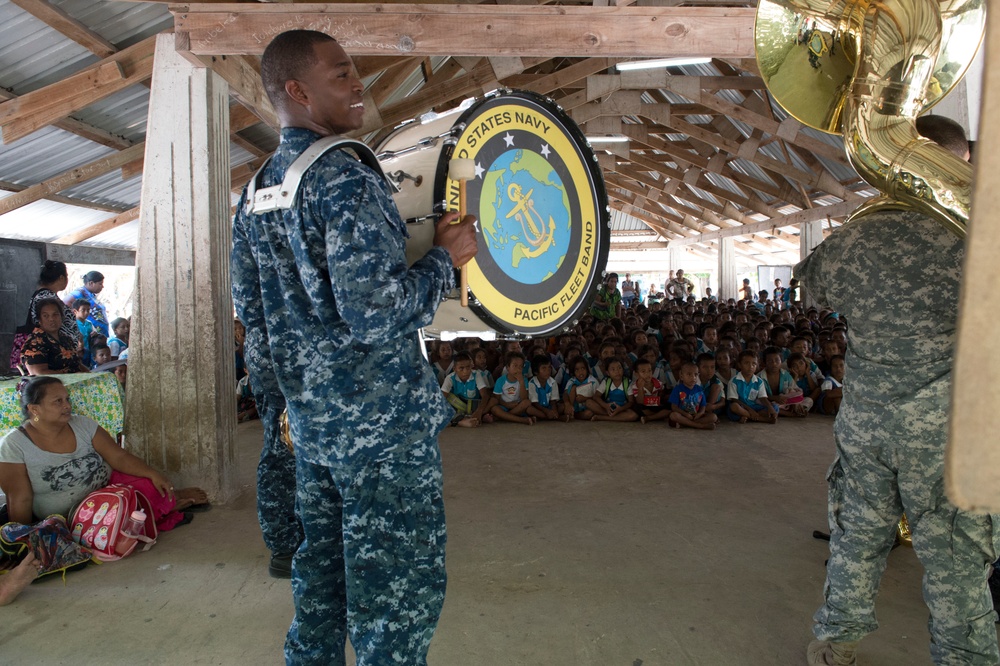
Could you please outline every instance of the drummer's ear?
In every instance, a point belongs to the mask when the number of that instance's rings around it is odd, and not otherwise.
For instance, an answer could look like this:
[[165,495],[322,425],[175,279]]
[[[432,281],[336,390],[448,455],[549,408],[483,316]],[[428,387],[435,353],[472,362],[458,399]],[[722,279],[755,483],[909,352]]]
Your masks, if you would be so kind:
[[294,79],[290,79],[284,82],[284,89],[287,96],[290,100],[301,105],[306,106],[309,104],[309,97],[300,82]]

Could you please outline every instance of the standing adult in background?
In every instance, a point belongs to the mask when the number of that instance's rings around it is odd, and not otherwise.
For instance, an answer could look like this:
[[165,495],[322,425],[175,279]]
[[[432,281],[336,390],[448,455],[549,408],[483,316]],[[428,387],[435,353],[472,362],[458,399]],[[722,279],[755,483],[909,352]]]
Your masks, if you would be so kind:
[[608,321],[614,318],[621,318],[622,310],[622,295],[617,286],[619,277],[617,273],[611,273],[607,275],[604,283],[599,289],[597,295],[590,308],[590,314],[600,321]]
[[90,271],[83,276],[83,286],[75,289],[64,299],[65,305],[70,306],[78,299],[87,300],[90,304],[90,313],[88,320],[93,324],[96,331],[101,333],[106,338],[110,337],[110,328],[105,306],[96,297],[104,288],[104,275],[97,271]]
[[71,308],[58,300],[58,293],[66,288],[68,284],[68,273],[65,263],[57,261],[47,260],[41,267],[38,283],[38,288],[33,294],[29,304],[26,324],[16,331],[10,359],[10,368],[16,368],[20,364],[21,351],[27,338],[39,324],[38,306],[40,302],[54,299],[60,302],[62,323],[59,332],[72,340],[77,347],[81,341],[75,316]]
[[637,288],[635,283],[631,279],[630,273],[626,273],[625,278],[621,285],[622,303],[625,309],[630,309],[637,295]]
[[[343,150],[325,152],[304,174],[292,208],[256,214],[246,208],[245,191],[234,220],[232,262],[233,293],[238,315],[248,328],[265,330],[277,384],[287,403],[296,463],[297,511],[305,537],[293,559],[292,575],[295,615],[284,646],[287,664],[343,665],[348,633],[360,666],[396,663],[423,664],[443,604],[445,528],[440,455],[436,436],[453,415],[419,346],[418,328],[429,325],[442,298],[454,288],[454,269],[476,255],[474,218],[447,213],[437,223],[433,248],[408,268],[405,256],[406,229],[383,179]],[[347,54],[334,39],[320,32],[297,30],[277,35],[261,56],[261,79],[282,126],[279,147],[258,178],[261,189],[281,184],[292,162],[320,138],[360,129],[364,120],[363,87]]]
[[694,285],[689,279],[685,277],[683,269],[677,269],[675,277],[668,283],[668,296],[675,301],[676,304],[683,306],[686,302],[688,295],[693,291]]
[[[828,473],[831,540],[823,605],[813,617],[815,639],[807,650],[808,664],[855,664],[859,641],[878,627],[873,606],[886,560],[894,542],[897,522],[905,510],[912,536],[912,545],[924,568],[923,595],[930,612],[931,656],[936,664],[994,665],[1000,662],[993,606],[987,583],[998,549],[997,517],[958,510],[945,496],[943,478],[958,300],[939,296],[958,294],[965,241],[922,212],[883,210],[867,213],[829,235],[795,271],[821,307],[831,307],[851,321],[846,358],[848,378],[834,430],[837,455]],[[941,116],[926,116],[917,120],[917,131],[967,160],[968,144],[961,126]],[[915,288],[933,283],[934,289]]]

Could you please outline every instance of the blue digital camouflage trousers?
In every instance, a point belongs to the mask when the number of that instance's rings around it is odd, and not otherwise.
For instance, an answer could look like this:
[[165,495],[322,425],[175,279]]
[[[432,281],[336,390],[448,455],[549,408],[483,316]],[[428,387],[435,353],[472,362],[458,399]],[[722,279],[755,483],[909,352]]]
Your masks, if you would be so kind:
[[264,431],[264,441],[257,469],[257,509],[259,522],[265,544],[272,554],[283,555],[294,553],[302,542],[303,534],[301,525],[295,513],[296,487],[296,465],[294,457],[281,438],[279,419],[285,405],[283,398],[271,396],[259,391],[255,399]]
[[829,518],[831,537],[824,604],[814,616],[814,632],[817,639],[838,642],[856,641],[878,628],[874,610],[875,599],[901,514],[905,511],[911,531],[913,547],[924,569],[923,595],[930,612],[931,656],[936,664],[994,665],[1000,662],[992,601],[987,582],[992,563],[998,558],[992,516],[960,511],[945,498],[943,483],[944,447],[915,447],[905,435],[906,425],[896,428],[890,423],[883,423],[882,436],[864,445],[849,445],[853,437],[836,436],[838,455],[829,471]]
[[358,666],[381,666],[389,664],[423,665],[443,605],[446,584],[445,561],[445,525],[440,454],[436,437],[397,449],[385,460],[360,459],[330,467],[311,464],[297,456],[297,506],[306,536],[294,558],[292,580],[295,615],[284,647],[288,665],[339,666],[345,664],[345,640],[349,637],[356,654]]

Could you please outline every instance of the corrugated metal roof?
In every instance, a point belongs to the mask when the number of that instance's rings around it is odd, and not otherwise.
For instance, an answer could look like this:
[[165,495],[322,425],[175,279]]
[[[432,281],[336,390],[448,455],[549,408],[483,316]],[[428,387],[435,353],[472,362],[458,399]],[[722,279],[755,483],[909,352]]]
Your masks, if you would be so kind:
[[87,65],[97,61],[96,56],[7,0],[0,0],[0,86],[7,88],[19,95],[60,80]]
[[0,146],[0,162],[3,166],[3,180],[17,184],[32,185],[115,152],[114,150],[58,128],[46,127],[12,144]]
[[[113,213],[67,205],[46,200],[32,203],[0,216],[0,237],[4,238],[50,242],[82,228],[113,217]],[[0,199],[10,196],[10,192],[0,191]]]

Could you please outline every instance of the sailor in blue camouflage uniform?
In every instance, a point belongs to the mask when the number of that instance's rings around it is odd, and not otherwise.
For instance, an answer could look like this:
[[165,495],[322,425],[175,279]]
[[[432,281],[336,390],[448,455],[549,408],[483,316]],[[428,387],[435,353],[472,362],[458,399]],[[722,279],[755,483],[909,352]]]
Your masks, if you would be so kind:
[[[452,225],[458,215],[446,213],[437,223],[434,248],[408,268],[404,257],[406,228],[382,180],[344,151],[327,152],[306,173],[292,209],[251,215],[241,206],[234,222],[233,281],[238,313],[248,321],[265,320],[276,379],[287,404],[296,456],[297,510],[306,537],[292,560],[295,616],[284,647],[287,664],[344,665],[345,639],[350,638],[359,666],[426,663],[426,653],[443,604],[445,588],[445,529],[438,434],[452,416],[419,345],[418,329],[429,324],[443,296],[454,287],[454,268],[474,257],[476,246],[472,216]],[[262,57],[261,76],[282,125],[280,145],[262,176],[261,188],[279,184],[293,160],[319,138],[361,128],[363,87],[343,49],[331,37],[312,31],[293,31],[276,36]]]
[[[266,325],[263,320],[246,325],[244,352],[251,388],[264,431],[264,441],[257,469],[257,512],[264,542],[271,553],[268,572],[274,578],[290,578],[292,557],[303,540],[303,531],[295,512],[296,482],[296,469],[295,458],[282,439],[280,429],[280,417],[286,406],[275,375],[268,345]],[[244,313],[249,316],[262,314],[261,308],[244,308]]]
[[[936,664],[994,665],[1000,662],[993,606],[987,583],[991,565],[997,558],[997,535],[992,516],[958,510],[945,496],[943,478],[952,366],[964,241],[922,213],[886,210],[867,214],[836,231],[794,270],[821,307],[831,307],[845,317],[850,326],[843,402],[834,426],[837,455],[828,473],[831,541],[823,604],[814,617],[815,637],[807,652],[808,664],[855,664],[859,640],[878,627],[873,605],[901,515],[905,511],[912,534],[912,544],[924,569],[923,595],[930,612],[931,656]],[[967,158],[968,146],[961,127],[945,118],[918,122],[919,132]]]

